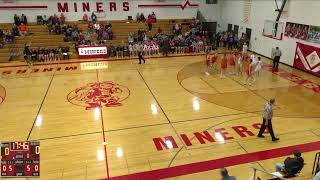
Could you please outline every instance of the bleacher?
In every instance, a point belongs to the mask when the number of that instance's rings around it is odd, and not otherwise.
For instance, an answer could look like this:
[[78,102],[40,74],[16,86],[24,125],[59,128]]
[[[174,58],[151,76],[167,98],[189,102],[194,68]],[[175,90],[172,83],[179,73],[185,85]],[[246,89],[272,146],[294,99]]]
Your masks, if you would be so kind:
[[[52,48],[61,46],[63,47],[67,46],[70,47],[70,51],[72,54],[69,58],[77,58],[76,51],[73,42],[63,42],[63,35],[49,35],[46,25],[38,25],[35,23],[29,23],[28,28],[30,35],[28,36],[24,36],[16,37],[16,43],[11,45],[6,43],[4,48],[0,50],[0,62],[9,62],[10,51],[22,54],[25,43],[30,43],[30,48],[48,47]],[[138,23],[135,21],[130,21],[130,23],[126,20],[118,20],[109,22],[112,24],[112,29],[114,33],[114,40],[108,40],[107,44],[111,43],[116,46],[121,44],[122,42],[127,43],[128,33],[131,32],[137,32],[138,29],[147,29],[146,23]],[[162,19],[153,24],[153,28],[151,32],[147,33],[148,37],[154,35],[157,31],[159,26],[163,32],[170,32],[172,26],[176,23],[188,23],[192,20],[188,19],[170,20],[166,19]],[[79,22],[67,22],[67,24],[77,24],[79,28],[85,32],[87,29],[87,24],[83,24],[80,20]],[[5,30],[11,30],[13,24],[9,23],[4,24],[0,24],[0,29]],[[14,59],[15,60],[22,61],[24,60],[22,55]],[[93,41],[96,41],[96,36],[92,36]],[[107,21],[102,21],[98,23],[105,23],[106,25]]]

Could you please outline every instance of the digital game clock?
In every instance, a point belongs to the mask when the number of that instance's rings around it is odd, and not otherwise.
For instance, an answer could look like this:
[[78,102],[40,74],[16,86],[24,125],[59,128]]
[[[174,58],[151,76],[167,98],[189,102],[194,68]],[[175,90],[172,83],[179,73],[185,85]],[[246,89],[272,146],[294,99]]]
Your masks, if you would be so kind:
[[23,141],[21,142],[5,142],[1,143],[1,177],[40,177],[40,145],[39,141]]

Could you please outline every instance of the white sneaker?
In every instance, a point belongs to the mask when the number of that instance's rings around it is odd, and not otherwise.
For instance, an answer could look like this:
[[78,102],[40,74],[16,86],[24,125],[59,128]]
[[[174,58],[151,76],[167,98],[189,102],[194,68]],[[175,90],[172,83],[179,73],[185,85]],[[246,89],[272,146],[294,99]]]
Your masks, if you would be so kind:
[[205,72],[205,73],[208,77],[210,74],[209,72]]

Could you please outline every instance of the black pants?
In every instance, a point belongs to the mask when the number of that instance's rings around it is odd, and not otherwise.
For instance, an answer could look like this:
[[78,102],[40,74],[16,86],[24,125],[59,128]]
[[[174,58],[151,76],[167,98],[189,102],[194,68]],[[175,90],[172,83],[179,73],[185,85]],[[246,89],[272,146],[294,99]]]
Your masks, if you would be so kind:
[[268,125],[265,125],[266,121],[267,120],[263,118],[263,122],[259,132],[258,136],[261,136],[264,132],[267,127],[268,129],[268,130],[273,140],[274,139],[275,139],[274,131],[273,130],[271,118],[269,121],[268,119]]
[[273,68],[278,68],[280,59],[280,56],[275,56],[273,62]]
[[143,57],[143,53],[142,52],[138,52],[139,62],[139,64],[141,64],[141,60],[143,60],[145,64],[145,60]]

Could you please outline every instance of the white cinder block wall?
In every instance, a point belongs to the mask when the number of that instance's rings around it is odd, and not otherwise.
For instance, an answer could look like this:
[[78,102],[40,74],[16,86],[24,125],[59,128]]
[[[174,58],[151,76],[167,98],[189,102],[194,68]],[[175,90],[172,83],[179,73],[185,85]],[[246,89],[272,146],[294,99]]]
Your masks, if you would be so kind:
[[[289,65],[293,65],[296,46],[296,42],[300,41],[306,44],[311,44],[311,45],[320,47],[320,44],[311,43],[295,39],[284,37],[282,41],[277,40],[265,37],[262,35],[264,23],[265,20],[276,20],[277,14],[274,10],[276,6],[274,0],[252,0],[251,13],[250,17],[249,22],[245,23],[243,22],[244,10],[244,4],[245,0],[225,0],[221,2],[221,19],[220,23],[225,31],[228,23],[238,25],[240,26],[240,31],[245,32],[245,28],[247,27],[252,29],[252,34],[250,44],[251,44],[250,49],[253,51],[268,57],[271,57],[271,48],[278,46],[282,49],[283,55],[280,61]],[[288,0],[286,10],[288,10],[288,16],[280,19],[281,22],[293,22],[303,24],[320,26],[320,1],[312,0]]]
[[[167,0],[164,2],[158,2],[155,0],[15,0],[15,3],[8,3],[4,4],[1,0],[0,2],[0,6],[30,6],[35,5],[40,6],[47,5],[48,9],[43,10],[39,9],[33,9],[29,10],[25,9],[9,9],[11,10],[0,9],[0,23],[9,23],[13,22],[13,15],[17,14],[21,15],[22,13],[26,14],[30,22],[36,22],[36,15],[51,15],[55,14],[59,15],[57,2],[60,2],[61,4],[68,3],[69,12],[64,13],[68,21],[76,21],[83,18],[82,17],[84,13],[82,10],[82,3],[88,2],[90,5],[90,12],[86,12],[87,14],[91,14],[91,12],[96,11],[96,2],[103,2],[102,7],[106,14],[106,18],[102,20],[120,20],[127,19],[128,16],[132,16],[135,17],[137,13],[143,13],[147,15],[154,11],[159,19],[185,19],[189,18],[196,17],[198,10],[201,10],[204,16],[209,19],[216,21],[218,21],[220,17],[220,4],[216,5],[209,5],[205,4],[205,0],[189,0],[190,3],[195,4],[199,4],[199,7],[188,7],[182,10],[182,9],[178,7],[144,8],[138,8],[138,4],[185,4],[187,0]],[[109,12],[109,5],[110,1],[116,3],[117,11]],[[129,2],[129,11],[123,11],[123,2]],[[78,7],[78,12],[74,12],[73,3],[76,2]]]

